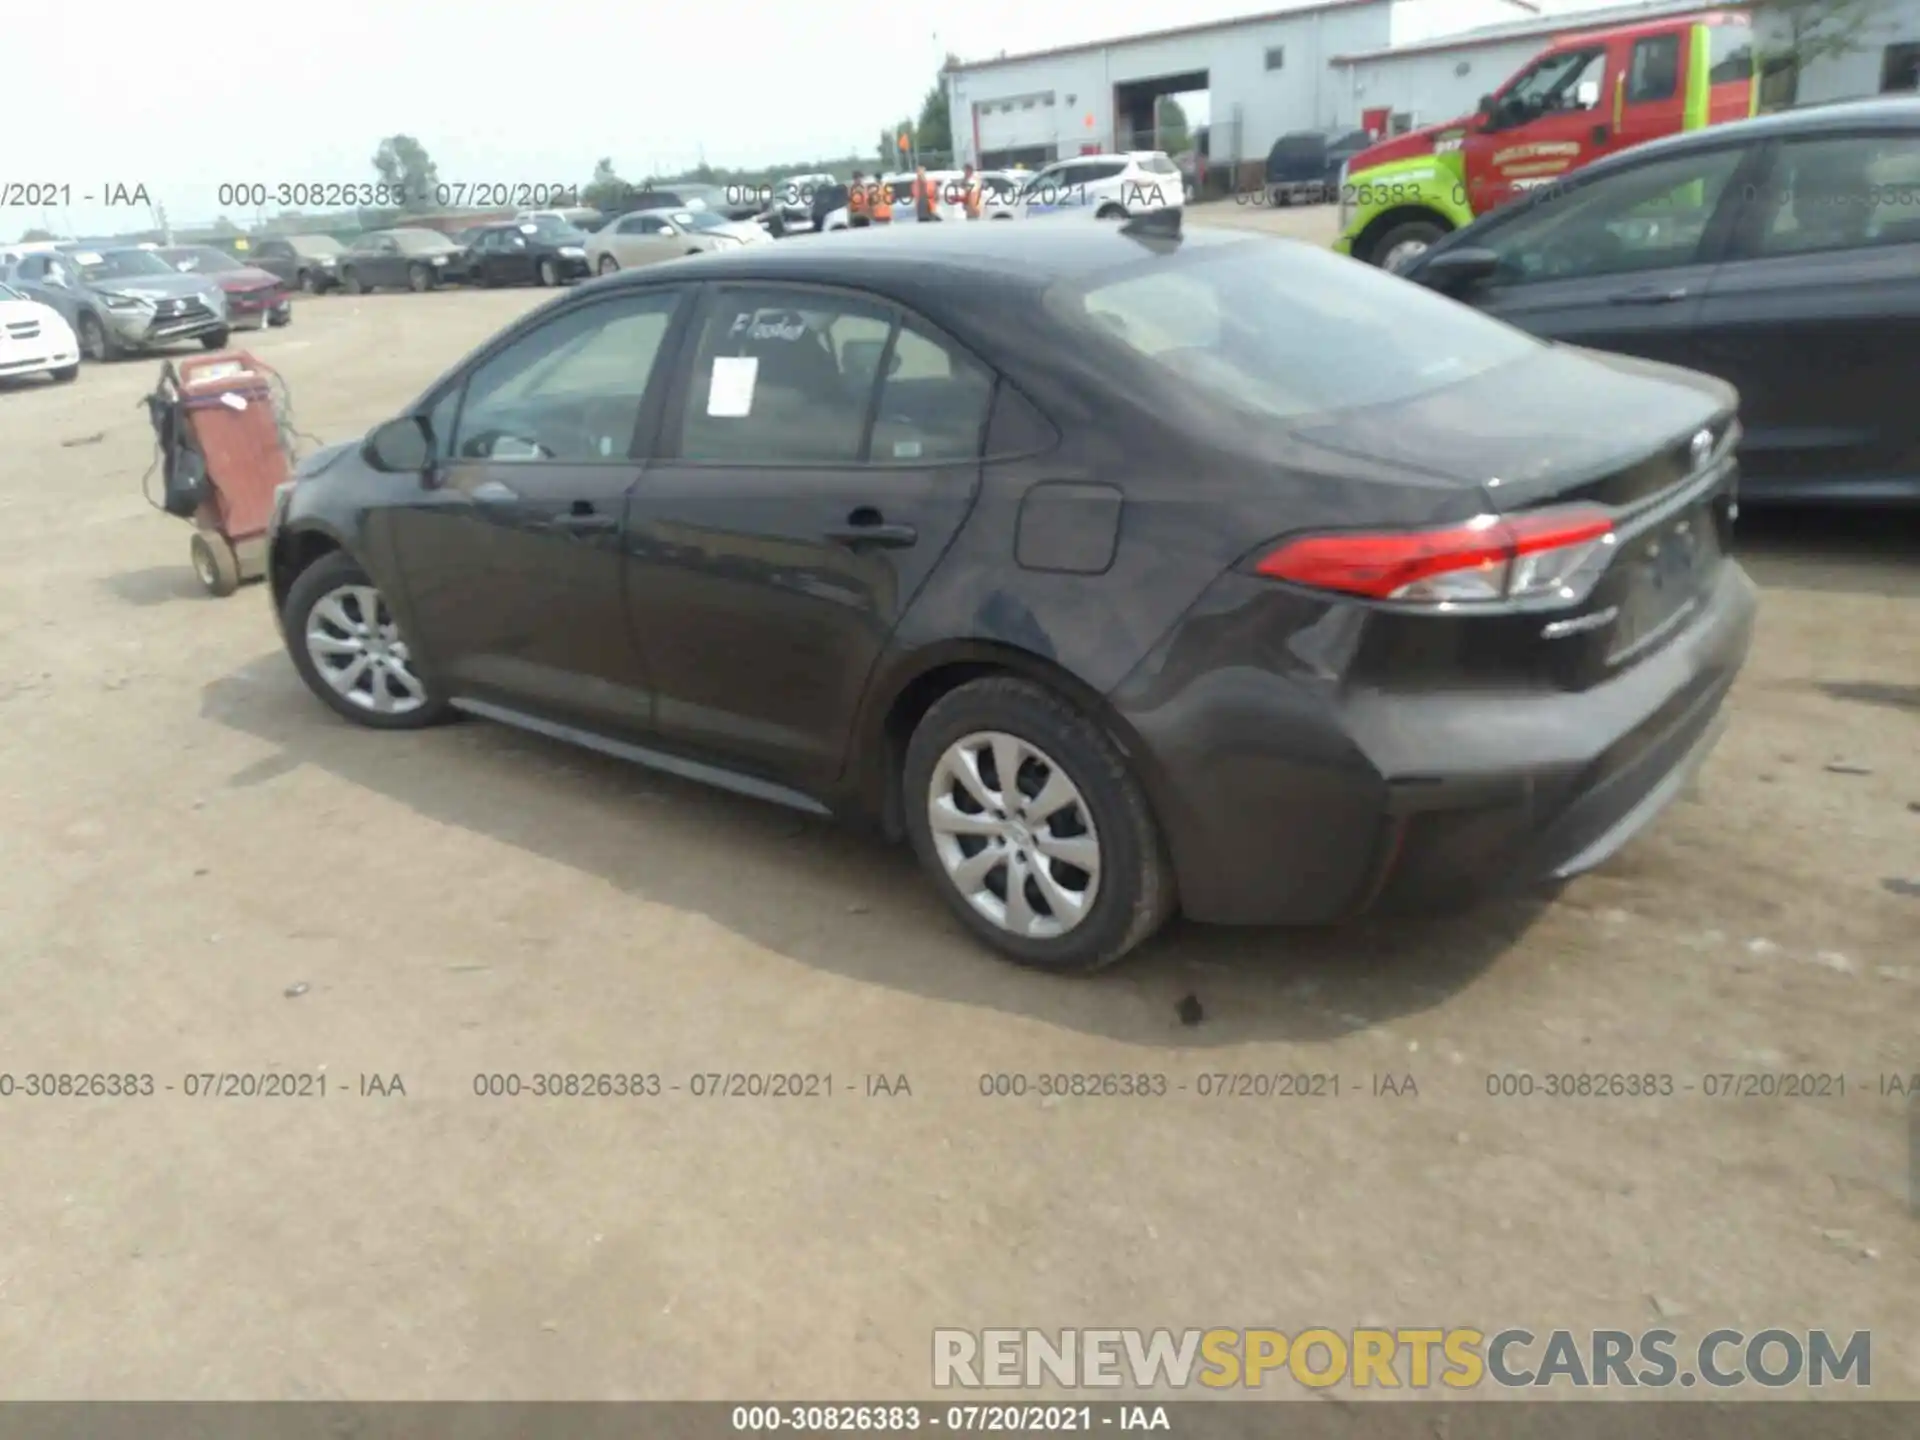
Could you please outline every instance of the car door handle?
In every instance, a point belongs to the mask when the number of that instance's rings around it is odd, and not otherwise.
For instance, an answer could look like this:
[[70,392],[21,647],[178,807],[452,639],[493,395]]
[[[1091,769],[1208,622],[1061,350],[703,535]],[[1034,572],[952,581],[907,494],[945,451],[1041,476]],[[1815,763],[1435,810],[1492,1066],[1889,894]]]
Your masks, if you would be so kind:
[[867,546],[886,548],[905,548],[917,544],[917,530],[910,525],[886,523],[879,511],[869,507],[861,507],[850,514],[845,525],[826,531],[827,540],[852,548]]
[[1592,140],[1593,144],[1602,145],[1608,142],[1610,132],[1608,126],[1602,124],[1593,127]]
[[1678,302],[1688,297],[1690,292],[1684,287],[1645,287],[1616,293],[1609,297],[1609,302],[1618,305],[1654,305]]

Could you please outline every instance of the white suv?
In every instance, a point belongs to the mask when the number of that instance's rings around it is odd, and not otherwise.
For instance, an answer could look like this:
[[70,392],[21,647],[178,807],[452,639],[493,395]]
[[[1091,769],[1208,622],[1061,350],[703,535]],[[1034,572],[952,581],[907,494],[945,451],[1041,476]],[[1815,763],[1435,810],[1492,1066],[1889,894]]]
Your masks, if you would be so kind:
[[1101,219],[1121,219],[1163,209],[1183,208],[1185,199],[1183,177],[1174,162],[1163,152],[1131,152],[1123,154],[1086,155],[1058,162],[1032,175],[1020,192],[1016,211],[1022,219],[1059,214],[1079,214]]

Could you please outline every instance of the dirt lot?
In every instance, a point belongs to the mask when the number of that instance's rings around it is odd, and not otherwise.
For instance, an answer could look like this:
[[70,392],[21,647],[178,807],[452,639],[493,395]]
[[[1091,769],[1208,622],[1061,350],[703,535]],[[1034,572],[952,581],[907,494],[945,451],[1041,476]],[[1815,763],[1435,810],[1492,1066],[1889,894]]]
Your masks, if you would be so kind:
[[[1547,903],[1499,907],[1456,922],[1294,935],[1174,928],[1116,973],[1080,983],[1032,977],[988,957],[950,924],[906,857],[816,823],[476,722],[406,737],[354,731],[301,689],[257,587],[215,602],[187,569],[187,529],[140,498],[152,440],[138,401],[158,364],[136,360],[0,393],[0,844],[0,1073],[152,1073],[152,1097],[0,1101],[0,1397],[560,1398],[926,1395],[933,1326],[1477,1325],[1872,1329],[1875,1394],[1920,1397],[1920,1222],[1909,1208],[1905,1102],[1879,1093],[1880,1076],[1920,1071],[1920,898],[1884,880],[1920,881],[1920,537],[1912,522],[1747,516],[1748,563],[1765,591],[1757,646],[1698,792],[1614,863]],[[291,380],[300,428],[325,440],[357,434],[540,295],[524,292],[313,300],[258,347]],[[1730,1071],[1844,1073],[1844,1099],[1490,1099],[1487,1077],[1510,1072],[1666,1072],[1684,1087]],[[833,1098],[485,1099],[477,1073],[830,1073]],[[1164,1072],[1175,1086],[1162,1099],[983,1099],[983,1073]],[[1336,1073],[1340,1099],[1200,1099],[1201,1074]],[[189,1098],[188,1074],[325,1072],[326,1099]],[[1262,226],[1325,226],[1325,211],[1227,217]],[[912,1094],[867,1095],[866,1076],[905,1077]],[[362,1095],[362,1076],[400,1077],[405,1095]],[[1380,1075],[1414,1078],[1418,1094],[1373,1095]]]

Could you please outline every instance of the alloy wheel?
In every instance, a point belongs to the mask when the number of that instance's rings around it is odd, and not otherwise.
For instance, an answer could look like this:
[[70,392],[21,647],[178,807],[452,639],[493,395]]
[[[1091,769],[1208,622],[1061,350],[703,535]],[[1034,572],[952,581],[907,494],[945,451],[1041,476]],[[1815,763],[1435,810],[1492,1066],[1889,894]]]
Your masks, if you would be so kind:
[[972,908],[998,928],[1025,939],[1050,939],[1073,931],[1091,911],[1099,893],[1102,853],[1089,804],[1061,765],[1031,742],[1006,732],[984,731],[966,735],[949,746],[933,769],[926,801],[933,846],[947,877]]
[[1382,260],[1381,268],[1389,272],[1395,272],[1414,258],[1429,249],[1429,242],[1422,240],[1408,240],[1396,245],[1386,253]]
[[335,693],[353,705],[378,714],[400,716],[421,708],[427,701],[427,690],[411,668],[410,651],[378,590],[368,584],[342,585],[321,597],[309,611],[304,642],[315,670]]

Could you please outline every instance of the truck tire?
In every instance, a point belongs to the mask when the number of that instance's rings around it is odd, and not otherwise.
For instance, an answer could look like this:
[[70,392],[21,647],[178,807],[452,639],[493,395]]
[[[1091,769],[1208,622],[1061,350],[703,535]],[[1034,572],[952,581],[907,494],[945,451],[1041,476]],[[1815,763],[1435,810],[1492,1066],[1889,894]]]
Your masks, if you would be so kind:
[[1380,235],[1372,245],[1366,258],[1369,263],[1381,268],[1390,270],[1423,251],[1447,233],[1444,227],[1431,221],[1411,220],[1393,226]]

